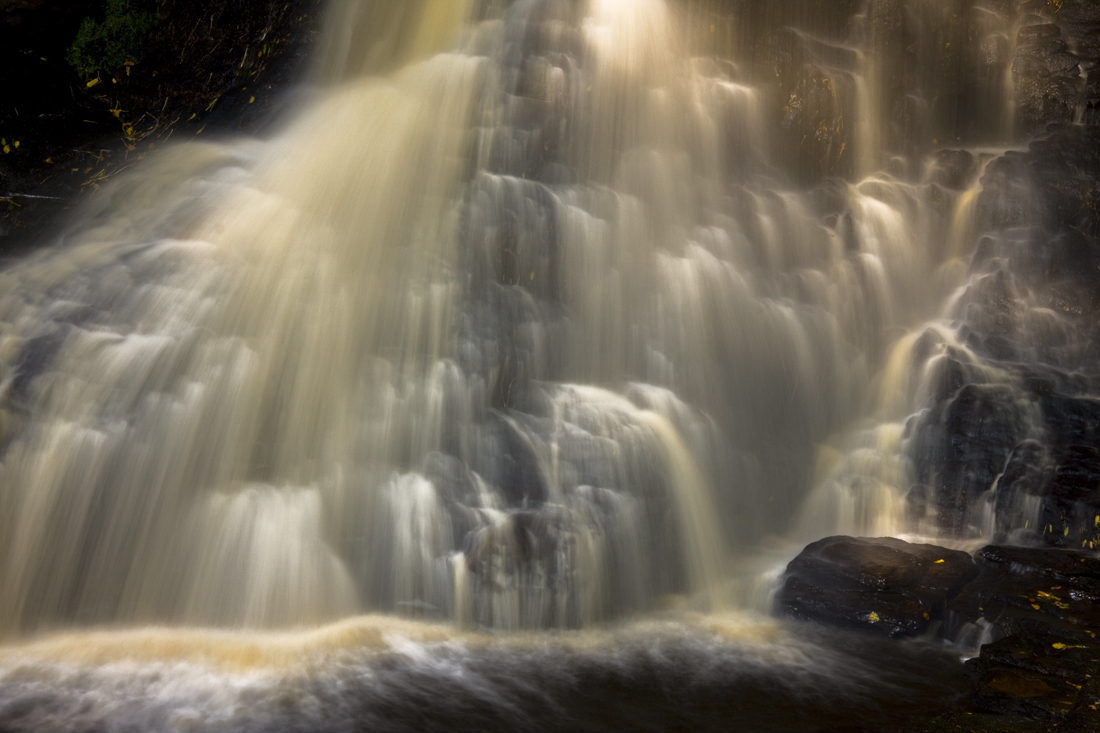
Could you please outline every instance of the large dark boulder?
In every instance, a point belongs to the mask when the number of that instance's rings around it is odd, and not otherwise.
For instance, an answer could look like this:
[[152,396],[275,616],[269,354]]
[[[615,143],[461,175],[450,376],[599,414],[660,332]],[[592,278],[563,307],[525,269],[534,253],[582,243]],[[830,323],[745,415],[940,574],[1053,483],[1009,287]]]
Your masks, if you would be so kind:
[[894,538],[858,538],[838,536],[824,539],[807,546],[788,566],[784,583],[777,596],[777,611],[782,616],[893,637],[913,636],[928,631],[933,623],[941,619],[946,601],[979,572],[968,554],[932,545],[908,543]]

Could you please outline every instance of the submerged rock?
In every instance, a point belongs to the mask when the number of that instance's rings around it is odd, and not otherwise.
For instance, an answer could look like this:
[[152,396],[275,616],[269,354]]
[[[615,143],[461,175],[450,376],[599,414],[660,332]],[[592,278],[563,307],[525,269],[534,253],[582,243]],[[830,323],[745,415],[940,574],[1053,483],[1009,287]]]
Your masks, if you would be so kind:
[[824,539],[809,545],[788,565],[784,584],[777,595],[777,612],[786,617],[895,637],[913,636],[928,631],[933,622],[942,619],[945,602],[979,572],[967,553],[925,544],[913,544],[892,538],[856,538],[839,536]]

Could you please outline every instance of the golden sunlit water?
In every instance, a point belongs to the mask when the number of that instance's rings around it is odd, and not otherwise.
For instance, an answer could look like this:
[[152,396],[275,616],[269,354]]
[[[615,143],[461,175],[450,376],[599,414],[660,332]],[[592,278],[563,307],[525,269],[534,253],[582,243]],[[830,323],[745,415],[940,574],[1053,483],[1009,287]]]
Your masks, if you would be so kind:
[[[421,0],[400,3],[334,2],[301,107],[269,139],[180,144],[113,185],[61,246],[44,249],[0,273],[0,439],[0,728],[7,730],[436,730],[594,720],[593,729],[642,724],[624,711],[603,713],[585,694],[633,688],[638,712],[654,690],[686,690],[683,716],[647,722],[710,729],[770,693],[770,710],[745,717],[745,730],[816,730],[867,700],[889,697],[900,710],[922,694],[950,698],[921,671],[955,668],[927,649],[901,648],[887,672],[875,641],[840,642],[767,619],[771,592],[784,565],[806,542],[830,535],[934,535],[935,528],[905,512],[912,479],[904,421],[925,404],[944,354],[979,364],[951,322],[966,302],[979,176],[959,190],[932,186],[933,158],[913,153],[904,176],[884,120],[882,90],[899,60],[871,22],[876,2],[854,17],[852,32],[815,35],[809,22],[796,33],[854,142],[828,152],[849,175],[812,188],[785,171],[764,88],[738,63],[757,40],[731,25],[718,3],[656,0]],[[1004,150],[1004,113],[973,153],[982,166]],[[1004,18],[982,13],[983,33],[1009,33]],[[817,723],[798,712],[809,697],[826,707]]]

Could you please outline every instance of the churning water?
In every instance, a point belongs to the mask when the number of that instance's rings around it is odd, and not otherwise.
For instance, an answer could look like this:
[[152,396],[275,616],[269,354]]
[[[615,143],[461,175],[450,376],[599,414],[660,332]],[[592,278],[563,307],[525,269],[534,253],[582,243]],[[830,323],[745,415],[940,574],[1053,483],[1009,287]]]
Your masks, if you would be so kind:
[[[911,478],[903,421],[926,402],[939,355],[968,353],[949,320],[966,305],[967,259],[974,244],[976,174],[956,187],[933,185],[942,168],[884,131],[882,90],[899,51],[877,39],[872,8],[854,13],[840,33],[789,29],[787,39],[814,63],[833,112],[815,139],[840,177],[809,185],[765,113],[770,96],[746,66],[752,32],[730,27],[713,4],[647,0],[425,0],[419,2],[335,4],[315,72],[316,89],[281,132],[268,140],[179,146],[114,186],[65,243],[0,272],[0,438],[0,636],[0,728],[16,730],[291,730],[503,728],[825,730],[859,711],[867,720],[948,699],[955,667],[929,650],[826,637],[766,620],[769,590],[784,562],[806,541],[837,533],[881,535],[925,530],[904,509]],[[1005,144],[1004,68],[992,75],[983,145]],[[1011,35],[1002,16],[977,13],[982,33]]]

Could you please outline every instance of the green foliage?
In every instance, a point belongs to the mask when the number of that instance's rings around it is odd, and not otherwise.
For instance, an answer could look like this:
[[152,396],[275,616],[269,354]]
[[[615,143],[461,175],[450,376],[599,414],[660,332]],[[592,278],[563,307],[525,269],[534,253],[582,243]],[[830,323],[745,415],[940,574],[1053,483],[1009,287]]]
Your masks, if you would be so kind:
[[84,19],[67,56],[68,62],[82,78],[88,78],[102,71],[109,71],[129,62],[137,62],[156,23],[156,13],[144,10],[143,5],[149,4],[148,0],[106,0],[105,16],[101,23],[90,17]]

